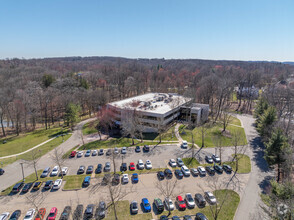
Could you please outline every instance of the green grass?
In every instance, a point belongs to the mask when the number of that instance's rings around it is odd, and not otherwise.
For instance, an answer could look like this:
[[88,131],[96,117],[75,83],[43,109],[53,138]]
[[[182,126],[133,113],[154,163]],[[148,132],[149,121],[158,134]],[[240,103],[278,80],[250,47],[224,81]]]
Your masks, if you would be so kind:
[[[34,150],[39,150],[38,157],[40,157],[44,155],[48,152],[52,150],[56,147],[63,143],[62,141],[64,140],[65,141],[72,136],[70,135],[72,134],[67,134],[67,135],[58,137],[47,143],[41,146]],[[0,165],[1,163],[3,167],[16,161],[20,159],[26,160],[30,161],[31,159],[32,152],[27,152],[27,153],[9,158],[4,159],[0,159]]]
[[[152,219],[152,214],[150,213],[139,214],[135,215],[131,215],[130,212],[130,205],[129,201],[117,201],[116,203],[116,207],[118,220],[148,220]],[[107,220],[111,220],[115,219],[113,208],[113,206],[109,206],[108,208],[108,212],[105,219]],[[139,200],[138,202],[140,202]]]
[[182,158],[183,161],[185,165],[189,168],[195,168],[201,165],[200,164],[195,158]]
[[[250,158],[246,155],[242,154],[237,154],[239,158],[240,157],[238,165],[238,172],[239,174],[250,173],[251,171],[251,165]],[[236,162],[234,161],[232,162],[227,162],[225,163],[231,166],[233,170],[236,170]],[[233,154],[232,157],[234,156]]]
[[262,193],[260,195],[261,199],[265,205],[270,206],[271,204],[271,200],[269,195]]
[[[223,147],[224,146],[232,146],[231,139],[232,138],[222,135],[221,130],[222,132],[222,127],[220,123],[217,123],[207,130],[204,143],[206,148],[207,147],[215,147],[215,142],[214,144],[213,139],[215,136],[219,136],[221,138]],[[180,125],[180,134],[183,139],[189,141],[187,142],[192,142],[192,132],[193,132],[195,142],[200,148],[202,144],[200,128],[198,127],[194,128],[193,131],[186,128],[182,125],[181,127]],[[229,133],[232,134],[235,132],[240,132],[241,136],[239,145],[246,145],[247,143],[246,137],[245,133],[244,128],[231,125],[228,125],[227,130],[231,132]],[[181,133],[184,131],[186,133]]]
[[230,123],[231,124],[239,126],[243,126],[241,124],[241,121],[237,118],[233,116],[231,116]]
[[[234,217],[237,208],[240,201],[240,198],[238,194],[232,190],[217,190],[213,192],[219,202],[225,200],[224,204],[218,216],[218,219],[225,220],[232,220]],[[209,206],[204,207],[206,208],[199,209],[196,205],[196,208],[192,209],[187,209],[184,211],[175,210],[171,212],[171,216],[178,215],[176,216],[182,217],[185,215],[194,215],[198,212],[205,214],[208,219],[213,219],[213,216]],[[161,215],[168,215],[168,211],[165,211],[156,217],[159,219]]]
[[87,135],[91,134],[96,133],[98,132],[96,128],[97,125],[99,121],[98,120],[94,120],[94,121],[89,122],[84,125],[82,129],[83,135]]
[[82,188],[82,184],[84,179],[87,175],[69,175],[64,177],[64,181],[66,181],[64,186],[63,189],[66,190],[73,190]]

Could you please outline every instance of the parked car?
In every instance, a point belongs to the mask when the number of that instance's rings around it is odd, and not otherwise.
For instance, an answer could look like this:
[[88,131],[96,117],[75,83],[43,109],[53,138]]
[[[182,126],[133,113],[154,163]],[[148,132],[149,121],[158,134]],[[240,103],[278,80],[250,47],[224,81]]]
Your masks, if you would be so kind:
[[96,174],[98,174],[102,172],[102,164],[98,164],[96,170]]
[[59,172],[59,166],[54,166],[54,169],[53,167],[52,171],[50,175],[53,176],[57,176]]
[[159,171],[158,170],[157,175],[158,179],[163,180],[165,176],[164,173],[165,172]]
[[42,182],[40,181],[37,182],[36,181],[33,187],[33,191],[34,189],[35,191],[40,189],[40,188],[42,184]]
[[176,202],[180,211],[181,209],[182,211],[186,209],[186,204],[182,197],[183,196],[177,196],[176,198]]
[[206,154],[205,159],[207,162],[208,163],[213,163],[213,161],[212,157],[211,157],[207,155]]
[[135,169],[135,165],[132,161],[129,166],[129,170],[132,171],[136,170]]
[[173,201],[169,198],[166,197],[164,201],[164,203],[166,207],[167,210],[170,211],[174,210],[174,206]]
[[97,218],[95,219],[101,219],[105,217],[106,211],[106,203],[104,201],[100,201],[96,211],[96,214],[95,214]]
[[195,220],[208,220],[208,218],[202,213],[196,213],[196,215]]
[[205,169],[206,170],[208,174],[213,175],[215,174],[215,171],[213,167],[211,166],[206,166]]
[[162,215],[161,217],[160,215],[160,220],[168,220],[168,217],[166,215]]
[[177,178],[182,179],[183,177],[183,172],[182,174],[181,170],[177,169],[174,171]]
[[92,156],[97,156],[98,152],[97,150],[93,150],[92,152]]
[[221,161],[219,156],[214,154],[212,155],[212,159],[213,159],[215,163],[220,163]]
[[184,164],[181,168],[182,173],[186,176],[190,176],[190,171]]
[[32,182],[28,183],[26,183],[23,188],[22,191],[22,193],[25,193],[29,191],[32,187],[34,183]]
[[187,149],[188,148],[188,144],[186,140],[183,140],[182,145],[181,144],[182,148]]
[[59,175],[59,176],[63,176],[67,174],[68,170],[68,167],[62,167],[61,170],[60,174]]
[[152,169],[152,164],[150,160],[146,160],[146,165],[145,163],[146,169]]
[[231,173],[232,171],[232,170],[231,166],[227,165],[228,164],[223,164],[223,166],[222,166],[224,171],[228,173]]
[[112,181],[112,183],[116,185],[120,183],[120,175],[118,174],[114,174]]
[[77,173],[79,174],[83,174],[85,171],[85,166],[83,165],[81,165],[78,170]]
[[122,163],[120,168],[122,172],[123,171],[127,171],[127,163]]
[[197,171],[198,169],[199,173],[201,176],[205,176],[206,175],[206,171],[204,167],[200,166],[198,166]]
[[198,176],[199,175],[199,171],[195,168],[191,168],[190,171],[191,172],[193,176]]
[[89,157],[91,154],[91,150],[87,150],[85,154],[85,157]]
[[125,147],[124,146],[121,150],[121,154],[126,154],[127,152],[127,148]]
[[147,198],[143,198],[142,200],[143,210],[145,212],[151,212],[151,207],[149,202]]
[[79,151],[77,154],[77,157],[82,157],[84,153],[83,151]]
[[145,165],[144,167],[144,163],[143,160],[139,159],[138,162],[137,166],[139,170],[140,168],[140,170],[144,169]]
[[130,205],[130,208],[131,214],[137,214],[138,212],[138,205],[137,201],[132,201]]
[[141,150],[140,146],[136,146],[135,151],[136,152],[138,153],[142,151]]
[[3,175],[5,172],[5,170],[1,168],[0,169],[0,175]]
[[33,208],[32,208],[28,210],[25,215],[24,220],[32,220],[34,217],[35,213],[35,209]]
[[88,186],[90,185],[91,177],[90,176],[86,176],[83,181],[83,186],[87,187]]
[[118,154],[119,152],[118,148],[116,146],[114,149],[114,154]]
[[197,193],[194,198],[196,203],[199,208],[201,208],[205,207],[206,203],[205,199],[204,198],[201,194]]
[[48,176],[51,170],[51,168],[50,167],[46,167],[43,171],[41,175],[41,178],[44,178]]
[[132,182],[134,183],[138,183],[139,180],[138,175],[137,173],[133,173],[132,176]]
[[16,183],[13,188],[12,191],[12,193],[16,193],[20,192],[23,186],[24,186],[24,182],[19,182],[21,183]]
[[83,211],[83,206],[84,205],[80,204],[78,205],[77,206],[77,207],[74,212],[73,216],[73,220],[78,220],[82,219]]
[[54,183],[54,181],[53,180],[49,180],[45,182],[44,189],[47,190],[51,189],[53,187]]
[[150,150],[150,149],[149,145],[144,145],[143,150],[143,152],[149,152]]
[[55,219],[57,215],[58,209],[55,207],[51,208],[51,209],[47,218],[47,220],[55,220]]
[[167,168],[167,169],[164,170],[164,173],[167,178],[172,178],[173,176],[173,174],[171,170]]
[[173,216],[172,219],[173,220],[179,220],[181,219],[177,216]]
[[74,156],[78,153],[76,151],[72,151],[70,155],[70,157],[76,157]]
[[55,180],[53,187],[54,190],[58,190],[61,186],[62,182],[62,179],[59,179]]
[[222,166],[215,164],[214,167],[215,171],[217,171],[219,173],[223,173],[223,169]]
[[7,220],[10,214],[9,212],[5,212],[0,215],[0,220]]
[[185,198],[186,203],[189,209],[190,208],[194,208],[195,206],[195,202],[191,194],[192,193],[186,193]]
[[181,158],[177,158],[177,163],[179,167],[183,166],[184,164]]
[[95,208],[94,204],[91,204],[87,205],[87,206],[85,210],[84,217],[84,219],[92,219],[92,218],[94,214],[94,206]]
[[110,162],[106,162],[104,168],[104,172],[110,172],[111,168],[111,166]]
[[71,206],[66,206],[63,211],[61,215],[59,220],[66,220],[70,219],[71,210]]
[[176,167],[177,165],[176,161],[174,159],[170,159],[169,161],[169,165],[172,167]]
[[164,211],[164,206],[162,200],[158,198],[155,198],[154,201],[155,207],[156,207],[158,212],[160,213]]
[[110,149],[108,149],[106,153],[106,156],[110,156],[112,154],[112,150]]
[[207,202],[211,204],[212,205],[216,204],[217,201],[215,196],[209,191],[206,191],[204,194],[204,196]]
[[15,210],[11,215],[9,219],[10,220],[18,220],[21,214],[21,210]]
[[89,174],[93,173],[94,167],[91,165],[89,165],[86,171],[87,174]]
[[103,149],[99,149],[98,155],[103,155],[104,154],[104,150]]
[[37,213],[36,218],[35,216],[35,220],[43,220],[45,216],[46,212],[46,209],[44,208],[40,208]]
[[126,184],[127,182],[128,184],[129,180],[128,174],[123,174],[122,177],[122,183]]

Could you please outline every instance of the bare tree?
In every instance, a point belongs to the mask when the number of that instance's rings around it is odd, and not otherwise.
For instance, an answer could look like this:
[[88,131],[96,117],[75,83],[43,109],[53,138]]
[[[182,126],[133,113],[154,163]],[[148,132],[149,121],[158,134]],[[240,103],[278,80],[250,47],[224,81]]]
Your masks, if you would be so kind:
[[59,168],[61,177],[62,179],[64,175],[62,171],[62,167],[63,167],[66,161],[67,160],[63,157],[64,153],[56,148],[55,148],[52,155],[51,154],[51,158],[54,162]]
[[45,200],[46,198],[45,192],[44,194],[41,190],[39,190],[33,193],[30,193],[25,195],[26,201],[28,203],[33,206],[36,210],[37,213],[39,209]]
[[225,132],[227,127],[232,120],[232,115],[228,113],[229,109],[231,105],[231,102],[226,102],[220,115],[220,119],[223,126],[223,128],[222,132]]
[[241,155],[244,154],[247,148],[246,149],[246,145],[239,145],[242,144],[241,141],[242,140],[241,137],[242,134],[241,133],[239,130],[237,130],[231,134],[231,142],[234,148],[234,155],[232,161],[235,161],[236,163],[236,168],[235,170],[236,174],[239,168],[239,161],[241,158],[240,154]]
[[224,147],[222,143],[222,139],[221,136],[217,135],[213,137],[213,141],[215,145],[215,152],[216,156],[218,154],[217,151],[219,152],[219,156],[222,164],[222,154],[224,150]]
[[138,125],[136,122],[139,120],[136,120],[136,110],[133,110],[125,109],[123,113],[123,115],[121,123],[122,130],[124,135],[126,136],[130,136],[132,140],[132,145],[134,145],[134,139],[137,137],[138,133]]
[[41,154],[40,155],[40,150],[36,149],[31,151],[30,150],[29,161],[25,162],[29,165],[27,166],[33,166],[34,168],[35,174],[36,176],[36,180],[40,179],[39,178],[37,171],[37,164],[40,158]]
[[201,143],[201,148],[205,147],[205,138],[208,130],[211,126],[211,123],[207,122],[209,123],[204,123],[200,125],[198,131],[201,137],[201,141],[202,145]]

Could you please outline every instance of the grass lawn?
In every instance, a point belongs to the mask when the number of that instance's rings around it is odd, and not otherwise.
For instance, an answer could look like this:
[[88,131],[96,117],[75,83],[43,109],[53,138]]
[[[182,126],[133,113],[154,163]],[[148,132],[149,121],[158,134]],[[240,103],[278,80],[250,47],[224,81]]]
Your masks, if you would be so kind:
[[71,190],[78,189],[82,188],[82,184],[84,179],[87,175],[69,175],[64,177],[64,181],[66,181],[64,186],[63,189],[66,190]]
[[261,199],[265,205],[270,206],[271,204],[271,200],[269,195],[262,193],[260,195]]
[[[61,144],[63,140],[66,141],[70,136],[71,138],[71,134],[66,134],[68,135],[63,136],[63,139],[61,136],[41,146],[34,150],[38,150],[39,152],[39,157],[43,156],[45,154]],[[31,160],[31,158],[32,152],[27,152],[27,153],[17,156],[9,158],[4,159],[0,159],[0,165],[1,163],[3,167],[16,161],[20,159],[29,160],[27,161]]]
[[[119,220],[148,220],[152,219],[152,214],[150,213],[139,214],[135,215],[131,215],[130,212],[130,205],[129,201],[117,201],[116,204],[117,216]],[[111,220],[115,219],[114,215],[113,206],[109,206],[111,207],[108,207],[108,212],[105,219],[107,220]],[[140,202],[139,200],[138,202]]]
[[[178,141],[178,140],[175,135],[174,131],[175,129],[175,125],[174,125],[161,135],[161,140],[164,141]],[[143,138],[145,140],[150,140],[159,141],[160,139],[160,135],[159,137],[158,133],[145,133]]]
[[[239,166],[238,169],[238,173],[240,174],[244,173],[248,173],[251,172],[251,165],[250,158],[246,155],[242,154],[238,154],[238,157],[240,157],[238,165]],[[232,168],[234,170],[236,169],[236,165],[235,161],[231,162],[226,162],[226,164],[229,164]],[[234,156],[233,154],[232,157]]]
[[[222,127],[220,123],[217,123],[207,130],[204,143],[206,148],[207,147],[215,147],[213,140],[214,137],[217,136],[221,137],[223,146],[232,146],[231,142],[231,138],[223,135],[221,134]],[[194,135],[194,139],[196,144],[201,147],[202,143],[201,139],[201,135],[200,128],[197,127],[192,130],[190,130],[186,128],[182,125],[181,127],[180,125],[180,134],[183,139],[189,141],[187,142],[192,142],[192,137],[191,133],[192,131]],[[244,128],[231,125],[228,125],[227,129],[231,134],[234,132],[240,132],[241,136],[240,144],[238,145],[246,145],[247,143],[246,137],[245,133]]]
[[98,120],[94,120],[94,121],[89,122],[84,125],[82,129],[83,135],[87,135],[95,133],[97,133],[97,131],[96,127],[99,121]]
[[201,165],[200,164],[195,158],[182,158],[183,161],[185,165],[189,168],[195,168]]
[[[231,190],[217,190],[213,192],[219,202],[225,200],[224,204],[218,215],[218,219],[225,220],[232,220],[234,217],[237,208],[240,201],[240,199],[239,195],[235,192]],[[213,216],[210,207],[206,206],[206,207],[201,209],[196,206],[196,208],[192,209],[187,209],[184,211],[175,210],[171,212],[171,216],[178,215],[176,216],[182,217],[185,215],[194,215],[198,212],[205,214],[208,219],[213,219]],[[161,215],[168,215],[168,211],[165,211],[156,217],[159,219]]]
[[233,116],[231,116],[230,123],[229,124],[237,125],[238,126],[242,126],[241,123],[241,121],[237,118]]

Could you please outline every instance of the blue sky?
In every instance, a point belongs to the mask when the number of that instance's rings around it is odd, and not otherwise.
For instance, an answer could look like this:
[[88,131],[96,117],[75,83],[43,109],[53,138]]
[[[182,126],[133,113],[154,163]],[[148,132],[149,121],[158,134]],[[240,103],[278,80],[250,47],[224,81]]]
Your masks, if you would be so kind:
[[188,58],[209,59],[294,61],[294,0],[162,0],[106,0],[102,1],[96,0],[36,0],[0,0],[0,58],[29,58],[75,56],[116,56],[134,58]]

